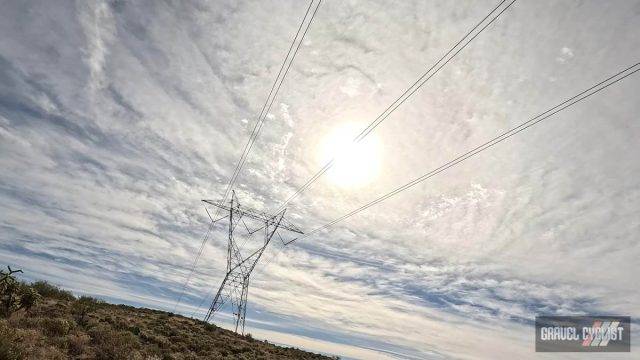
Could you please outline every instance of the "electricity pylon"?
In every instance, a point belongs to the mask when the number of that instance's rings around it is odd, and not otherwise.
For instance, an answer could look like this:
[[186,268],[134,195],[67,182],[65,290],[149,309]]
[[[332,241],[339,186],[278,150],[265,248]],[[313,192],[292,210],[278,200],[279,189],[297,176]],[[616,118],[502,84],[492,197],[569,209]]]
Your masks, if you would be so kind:
[[[302,234],[300,230],[284,219],[286,208],[274,215],[270,215],[242,207],[238,201],[234,191],[229,205],[222,204],[211,200],[202,200],[206,203],[227,211],[229,220],[228,233],[227,260],[226,274],[203,321],[208,322],[227,302],[231,304],[233,314],[235,318],[235,333],[240,328],[243,335],[244,329],[247,305],[247,297],[251,273],[275,234],[285,243],[278,231],[280,229],[295,233]],[[239,231],[245,230],[250,239],[254,233],[264,230],[264,240],[245,257],[241,252],[247,250],[238,245],[235,237],[236,227],[241,224]],[[255,229],[250,229],[245,219],[259,226]]]

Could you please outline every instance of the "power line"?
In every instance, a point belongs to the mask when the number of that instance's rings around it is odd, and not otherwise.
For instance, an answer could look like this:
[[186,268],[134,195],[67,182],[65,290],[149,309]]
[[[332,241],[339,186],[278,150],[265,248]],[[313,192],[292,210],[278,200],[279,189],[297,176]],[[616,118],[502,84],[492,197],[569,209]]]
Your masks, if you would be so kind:
[[[507,0],[502,0],[479,22],[470,30],[450,49],[392,103],[366,127],[352,140],[354,144],[359,143],[410,97],[464,49],[517,0],[512,0],[488,22],[487,21]],[[329,161],[309,179],[291,195],[290,195],[277,210],[280,211],[294,199],[300,195],[332,167],[336,160],[336,157]],[[480,28],[475,34],[473,33]],[[459,46],[464,42],[463,46]]]
[[[315,0],[311,0],[308,7],[285,57],[258,117],[251,134],[243,149],[240,159],[237,164],[226,188],[223,196],[219,204],[225,203],[236,181],[257,138],[266,118],[290,68],[296,56],[322,1],[323,0],[319,0],[299,40],[298,38],[301,31],[314,4]],[[182,287],[179,297],[174,306],[173,312],[175,312],[182,299],[188,285],[194,273],[198,262],[204,250],[210,232],[209,230],[202,241],[189,273]],[[218,216],[220,208],[217,208],[214,218]]]
[[195,260],[185,281],[182,286],[180,294],[178,299],[174,305],[172,312],[175,312],[177,308],[181,301],[187,286],[191,279],[194,273],[197,262],[199,258],[202,253],[204,246],[208,240],[208,238],[214,226],[213,220],[208,228],[208,229],[203,238]]
[[297,240],[305,238],[316,232],[326,229],[387,199],[420,183],[495,145],[562,111],[624,79],[640,70],[640,63],[637,63],[625,69],[568,99],[532,118],[484,143],[429,172],[354,210],[322,226],[316,228],[301,237],[292,240],[286,243],[287,245]]
[[[283,82],[295,58],[306,35],[321,4],[322,0],[318,2],[304,31],[300,40],[297,44],[289,62],[286,61],[290,54],[296,42],[297,37],[315,0],[311,1],[294,39],[290,47],[276,79],[264,104],[257,122],[249,139],[244,149],[240,160],[237,165],[231,180],[230,184],[234,184],[241,170],[245,163],[249,153],[263,125]],[[229,186],[225,192],[225,200],[230,191],[232,186]],[[282,73],[282,77],[280,82],[277,81]],[[284,69],[284,73],[281,71]]]
[[[353,143],[356,144],[360,142],[391,114],[428,81],[434,76],[458,54],[465,48],[505,11],[517,0],[513,0],[488,22],[476,33],[472,37],[471,35],[507,1],[502,0],[479,22],[472,28],[436,62],[424,73],[378,116],[354,138]],[[332,158],[319,170],[281,204],[277,211],[281,210],[288,204],[306,190],[335,164],[337,158]],[[280,248],[276,254],[269,258],[259,270],[264,269],[274,260],[278,258],[284,248]],[[468,38],[470,39],[456,51],[457,48]],[[444,61],[450,54],[451,57]],[[288,241],[285,246],[289,243]]]

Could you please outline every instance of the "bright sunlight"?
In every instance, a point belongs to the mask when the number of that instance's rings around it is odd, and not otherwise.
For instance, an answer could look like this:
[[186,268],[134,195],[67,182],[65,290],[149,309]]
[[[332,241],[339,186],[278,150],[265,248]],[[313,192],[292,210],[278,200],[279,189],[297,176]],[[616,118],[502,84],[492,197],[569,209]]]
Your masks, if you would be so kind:
[[318,158],[322,165],[334,158],[335,162],[332,167],[326,174],[329,180],[335,184],[342,187],[353,187],[365,185],[375,179],[379,171],[379,164],[380,144],[378,139],[375,135],[371,134],[365,139],[355,145],[352,140],[357,136],[364,127],[362,124],[350,123],[340,125],[326,136],[320,144]]

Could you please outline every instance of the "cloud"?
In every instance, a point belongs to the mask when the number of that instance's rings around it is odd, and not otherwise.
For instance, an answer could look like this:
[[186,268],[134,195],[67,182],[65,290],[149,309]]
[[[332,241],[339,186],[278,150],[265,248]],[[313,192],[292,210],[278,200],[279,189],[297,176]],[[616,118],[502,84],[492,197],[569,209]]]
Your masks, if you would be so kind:
[[84,31],[86,38],[86,55],[85,60],[90,71],[90,80],[89,85],[90,91],[94,91],[104,88],[107,81],[104,75],[104,68],[110,44],[116,36],[115,31],[115,25],[112,12],[108,3],[100,0],[95,2],[82,2],[78,3],[78,19]]

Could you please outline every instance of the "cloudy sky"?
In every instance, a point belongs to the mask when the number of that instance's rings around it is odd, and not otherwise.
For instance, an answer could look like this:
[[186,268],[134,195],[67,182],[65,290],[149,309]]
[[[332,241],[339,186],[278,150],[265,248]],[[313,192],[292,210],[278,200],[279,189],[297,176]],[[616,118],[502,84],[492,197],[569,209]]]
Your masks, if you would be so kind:
[[[200,200],[220,198],[308,4],[304,1],[0,1],[0,262],[24,269],[26,279],[45,279],[80,293],[88,293],[111,301],[172,310],[209,221]],[[256,271],[249,294],[248,332],[271,341],[354,358],[534,358],[532,320],[538,314],[611,314],[640,316],[640,290],[634,284],[640,275],[640,162],[637,154],[640,136],[640,75],[636,74],[481,154],[330,229],[316,233],[281,251],[271,248]],[[362,142],[363,149],[349,165],[336,168],[288,206],[288,218],[307,232],[424,173],[640,60],[640,1],[547,1],[519,0]],[[337,139],[354,137],[494,7],[498,1],[323,1],[235,188],[242,203],[271,212],[328,159]],[[225,227],[220,223],[206,247],[179,311],[202,316],[201,299],[219,286],[225,267]]]

